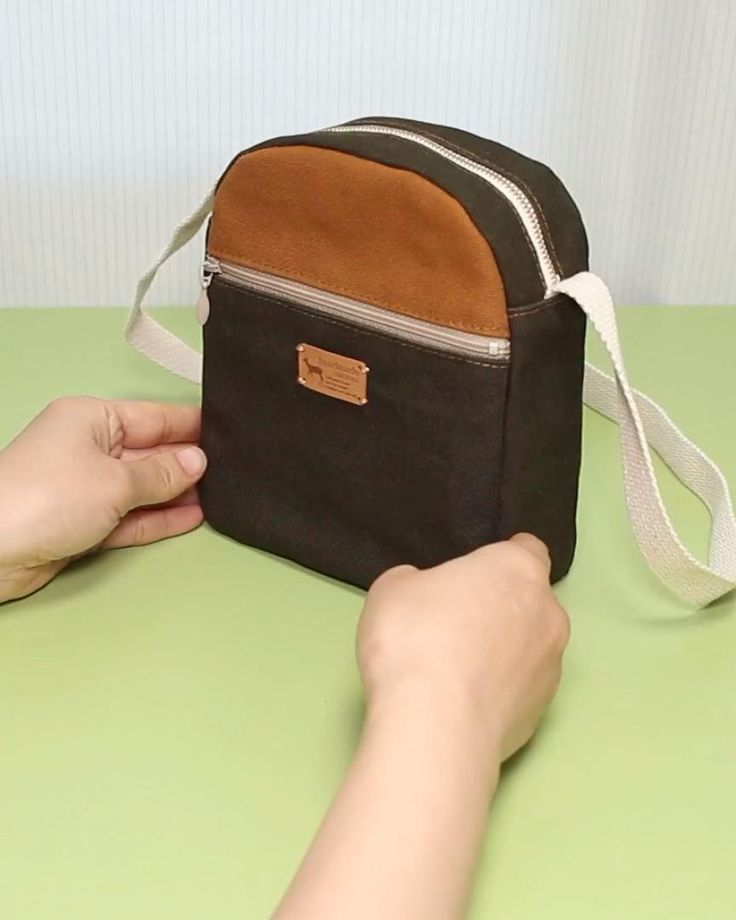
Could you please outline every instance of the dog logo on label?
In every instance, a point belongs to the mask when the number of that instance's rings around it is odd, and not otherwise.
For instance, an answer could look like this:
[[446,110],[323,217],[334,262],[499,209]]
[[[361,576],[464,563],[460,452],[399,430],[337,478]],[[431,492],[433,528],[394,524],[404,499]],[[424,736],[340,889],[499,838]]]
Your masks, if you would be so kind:
[[313,375],[318,377],[321,383],[322,381],[323,383],[324,377],[322,368],[318,365],[310,363],[309,358],[305,356],[303,357],[304,363],[306,370],[306,377],[308,378]]
[[362,361],[322,349],[306,343],[301,343],[296,346],[297,358],[297,381],[299,385],[318,393],[356,405],[363,406],[368,402],[367,391],[368,366]]

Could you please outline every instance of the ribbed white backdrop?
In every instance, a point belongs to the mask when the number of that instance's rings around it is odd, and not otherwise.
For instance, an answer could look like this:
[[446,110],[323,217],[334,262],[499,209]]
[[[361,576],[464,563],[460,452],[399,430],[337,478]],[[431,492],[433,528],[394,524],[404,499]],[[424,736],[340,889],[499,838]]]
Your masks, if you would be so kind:
[[[163,244],[175,222],[193,206],[237,150],[267,136],[301,131],[368,114],[400,114],[454,124],[497,139],[550,164],[566,182],[588,222],[593,267],[608,279],[620,303],[736,303],[736,2],[729,0],[213,0],[0,0],[0,305],[114,305],[128,303],[137,276]],[[152,292],[154,304],[192,302],[201,245],[196,242],[170,268]]]

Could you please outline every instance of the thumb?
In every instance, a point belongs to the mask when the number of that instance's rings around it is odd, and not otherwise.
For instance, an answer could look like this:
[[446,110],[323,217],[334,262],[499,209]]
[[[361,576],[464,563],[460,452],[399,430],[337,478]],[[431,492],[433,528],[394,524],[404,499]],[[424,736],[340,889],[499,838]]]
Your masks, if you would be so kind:
[[126,462],[129,489],[127,502],[129,510],[145,505],[161,504],[173,500],[184,492],[200,479],[206,467],[206,457],[202,450],[195,446],[188,446],[180,450],[160,452],[135,461]]

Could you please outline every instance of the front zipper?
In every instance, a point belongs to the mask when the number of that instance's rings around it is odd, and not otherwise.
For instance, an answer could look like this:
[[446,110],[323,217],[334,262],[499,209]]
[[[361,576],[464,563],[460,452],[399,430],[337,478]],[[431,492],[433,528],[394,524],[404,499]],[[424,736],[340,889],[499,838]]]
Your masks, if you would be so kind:
[[465,170],[481,178],[504,196],[521,220],[542,274],[545,286],[545,298],[553,296],[555,287],[561,280],[553,261],[543,233],[538,213],[528,196],[519,186],[506,176],[477,161],[417,132],[382,124],[364,123],[362,124],[332,126],[323,130],[332,133],[364,133],[383,134],[401,138],[423,146]]
[[442,351],[463,356],[509,360],[510,344],[507,339],[476,334],[437,325],[285,278],[213,258],[208,255],[201,268],[202,291],[198,307],[200,321],[206,320],[209,310],[207,290],[215,274],[245,289],[274,296],[305,307],[321,315]]

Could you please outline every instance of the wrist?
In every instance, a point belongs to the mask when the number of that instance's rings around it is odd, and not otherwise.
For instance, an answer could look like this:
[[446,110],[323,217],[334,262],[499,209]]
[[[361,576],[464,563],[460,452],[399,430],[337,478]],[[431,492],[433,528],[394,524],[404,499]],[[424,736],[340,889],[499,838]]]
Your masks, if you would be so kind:
[[389,688],[383,688],[369,692],[366,708],[365,732],[383,732],[393,730],[411,735],[428,746],[436,745],[445,748],[452,745],[458,750],[467,751],[493,773],[501,768],[502,734],[473,695],[462,688],[424,678],[408,678]]

